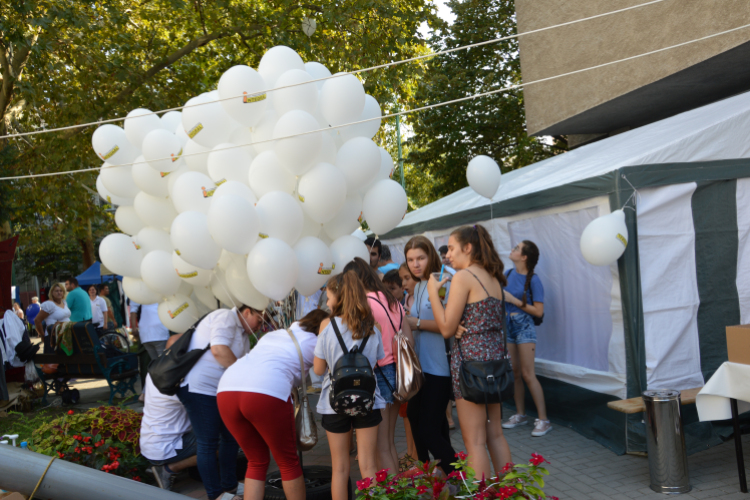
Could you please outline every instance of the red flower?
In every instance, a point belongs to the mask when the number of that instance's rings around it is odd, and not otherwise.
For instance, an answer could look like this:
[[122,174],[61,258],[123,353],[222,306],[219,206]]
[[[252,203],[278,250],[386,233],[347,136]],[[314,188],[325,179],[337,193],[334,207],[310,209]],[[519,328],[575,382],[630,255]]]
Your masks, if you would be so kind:
[[80,447],[76,447],[75,450],[76,453],[80,453],[81,450]]
[[466,473],[463,471],[452,471],[448,476],[448,478],[457,478],[460,480],[462,480],[466,478]]
[[423,494],[427,492],[429,486],[421,485],[417,487],[417,490],[418,494]]
[[432,488],[434,497],[437,498],[440,493],[442,490],[445,484],[444,482],[438,480],[433,483],[433,487]]
[[511,462],[508,462],[503,468],[501,472],[503,473],[507,473],[511,471],[515,464]]
[[59,458],[61,458],[61,460],[64,456],[65,455],[61,452],[57,451],[58,457]]
[[371,478],[364,478],[356,483],[359,491],[360,490],[361,491],[366,489],[370,487],[372,480]]
[[466,459],[468,455],[464,452],[459,452],[455,454],[455,457],[459,459],[460,460],[464,460]]
[[91,441],[91,437],[89,436],[87,436],[83,438],[83,441],[87,443]]
[[382,470],[377,472],[375,478],[378,483],[386,481],[388,476],[388,473],[387,473],[389,469],[384,469]]
[[541,455],[534,453],[532,453],[532,458],[530,459],[530,463],[535,466],[539,466],[541,464],[545,462],[549,463]]
[[74,411],[73,410],[69,410],[68,413],[68,415],[73,415],[74,413]]

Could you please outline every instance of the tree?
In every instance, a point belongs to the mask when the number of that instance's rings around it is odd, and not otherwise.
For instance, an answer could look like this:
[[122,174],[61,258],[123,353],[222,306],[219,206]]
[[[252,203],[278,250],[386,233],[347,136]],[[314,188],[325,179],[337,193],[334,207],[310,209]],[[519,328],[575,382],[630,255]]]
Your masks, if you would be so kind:
[[[72,2],[68,0],[10,0],[0,3],[0,68],[3,74],[0,95],[0,135],[127,115],[128,111],[139,106],[155,110],[182,105],[191,97],[215,87],[221,74],[235,63],[256,67],[263,53],[274,45],[287,45],[298,51],[305,60],[318,60],[334,71],[353,70],[420,54],[427,50],[417,31],[422,21],[437,22],[429,0],[397,0],[385,3],[366,0],[316,0],[305,3],[289,0],[254,2],[246,0],[113,0],[93,2]],[[115,228],[92,193],[97,173],[89,173],[0,183],[14,195],[0,199],[0,213],[12,213],[11,222],[0,234],[0,240],[13,232],[21,235],[21,247],[33,245],[27,255],[40,255],[79,251],[85,267],[94,261],[96,241]],[[0,175],[69,171],[100,165],[89,143],[94,127],[0,141]],[[410,101],[423,66],[411,64],[362,75],[366,91],[377,97],[387,112],[397,98]],[[317,30],[310,38],[302,33],[301,21],[304,16],[316,18]]]
[[[526,134],[522,90],[516,89],[426,111],[409,116],[415,134],[406,142],[410,149],[405,170],[407,178],[407,189],[411,202],[417,206],[433,201],[466,186],[465,168],[472,157],[483,154],[494,158],[504,172],[525,166],[566,150],[564,139],[556,138],[549,143]],[[513,39],[438,56],[429,61],[424,80],[416,95],[416,100],[428,104],[444,102],[521,83],[520,65],[517,40]],[[516,29],[514,0],[449,0],[447,4],[457,16],[453,24],[435,32],[430,42],[435,52],[515,34]]]

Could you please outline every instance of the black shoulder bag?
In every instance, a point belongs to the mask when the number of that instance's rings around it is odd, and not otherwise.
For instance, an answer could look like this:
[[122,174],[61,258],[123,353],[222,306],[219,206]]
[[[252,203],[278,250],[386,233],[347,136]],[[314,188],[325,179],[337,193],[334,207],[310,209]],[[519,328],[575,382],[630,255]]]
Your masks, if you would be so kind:
[[514,393],[514,378],[510,359],[507,350],[507,334],[505,326],[505,301],[503,298],[501,316],[501,333],[503,341],[504,357],[498,360],[483,361],[467,360],[461,348],[461,341],[457,338],[457,343],[462,359],[459,376],[459,384],[461,395],[468,401],[478,404],[485,404],[488,422],[489,418],[488,405],[502,402],[513,397]]
[[204,315],[192,326],[171,346],[167,349],[157,358],[152,360],[148,366],[148,371],[156,388],[163,394],[171,396],[177,393],[183,380],[206,351],[210,350],[210,342],[205,349],[189,350],[192,337],[198,325],[208,315]]

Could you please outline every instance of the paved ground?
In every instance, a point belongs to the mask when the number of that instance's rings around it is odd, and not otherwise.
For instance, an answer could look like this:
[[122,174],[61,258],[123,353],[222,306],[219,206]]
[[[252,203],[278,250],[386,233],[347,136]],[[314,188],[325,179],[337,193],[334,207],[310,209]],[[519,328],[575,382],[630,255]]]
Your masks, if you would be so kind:
[[[546,437],[534,438],[530,437],[531,426],[526,426],[505,431],[514,460],[518,462],[527,460],[533,452],[541,454],[552,463],[547,466],[551,473],[546,483],[545,492],[563,499],[587,500],[602,499],[626,500],[631,499],[665,499],[664,495],[653,492],[649,487],[648,458],[628,455],[618,456],[592,440],[583,437],[570,429],[557,426]],[[731,441],[689,457],[689,463],[692,492],[678,496],[681,499],[746,499],[750,497],[739,492],[733,441]],[[74,383],[82,392],[81,408],[95,406],[97,401],[108,399],[106,384],[99,381],[82,381]],[[331,465],[324,430],[319,426],[320,441],[316,447],[304,455],[305,464]],[[190,497],[202,499],[207,498],[201,484],[186,477],[178,480],[175,490]],[[403,454],[407,448],[403,428],[400,418],[396,436],[399,454]],[[452,431],[452,440],[455,450],[465,450],[459,429]],[[352,479],[360,479],[358,466],[352,457]],[[750,451],[750,435],[742,437],[745,449]],[[135,403],[129,406],[135,409],[141,408],[141,404]],[[454,421],[458,421],[454,409]]]

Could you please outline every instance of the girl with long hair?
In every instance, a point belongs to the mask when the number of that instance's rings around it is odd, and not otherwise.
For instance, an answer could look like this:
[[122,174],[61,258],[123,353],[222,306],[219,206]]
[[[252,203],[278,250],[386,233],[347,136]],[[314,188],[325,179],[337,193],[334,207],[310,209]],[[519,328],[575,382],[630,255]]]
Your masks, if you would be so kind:
[[529,420],[525,414],[525,397],[524,381],[530,392],[538,413],[531,436],[540,437],[549,432],[552,428],[547,416],[546,407],[543,390],[535,374],[535,348],[537,339],[533,317],[542,317],[544,312],[544,290],[540,279],[534,272],[540,253],[538,248],[532,241],[524,240],[513,248],[510,258],[514,265],[507,275],[508,284],[504,292],[507,305],[508,321],[508,346],[515,378],[515,392],[514,396],[517,413],[504,423],[502,427],[508,429],[527,424]]
[[331,380],[329,371],[344,354],[331,323],[335,321],[348,350],[361,345],[364,338],[369,337],[363,353],[373,367],[385,356],[381,338],[366,295],[366,290],[355,272],[349,271],[329,279],[327,286],[327,304],[331,311],[330,319],[323,322],[314,353],[314,372],[320,376],[325,375],[317,409],[322,416],[322,426],[326,431],[331,454],[332,470],[331,492],[333,500],[345,500],[348,495],[347,486],[350,470],[349,452],[353,429],[357,430],[359,465],[362,477],[374,477],[377,470],[377,454],[378,426],[382,420],[381,409],[385,408],[385,403],[376,387],[374,406],[368,415],[355,417],[336,413],[330,405]]
[[[503,344],[503,332],[504,314],[502,302],[503,286],[506,282],[502,264],[489,234],[482,225],[462,227],[452,232],[448,244],[448,256],[456,272],[451,281],[451,291],[444,310],[438,293],[440,288],[445,285],[449,278],[445,276],[440,282],[432,275],[427,286],[436,322],[444,338],[456,337],[451,354],[452,389],[455,397],[459,423],[467,450],[469,463],[479,476],[491,477],[511,460],[510,449],[502,431],[501,404],[477,404],[464,400],[458,383],[462,360],[482,361],[501,360],[505,355]],[[457,334],[457,329],[462,323],[465,329]],[[490,466],[490,457],[494,467]]]
[[381,410],[383,419],[378,429],[378,469],[388,469],[394,473],[398,471],[399,465],[398,455],[395,445],[395,428],[399,413],[400,402],[393,397],[393,392],[397,386],[396,381],[396,355],[393,350],[393,340],[400,329],[413,346],[413,339],[411,331],[405,319],[405,313],[403,308],[396,298],[378,277],[374,270],[362,259],[357,257],[345,266],[344,272],[353,271],[362,282],[367,293],[367,298],[375,320],[381,327],[381,335],[385,357],[379,360],[375,369],[375,374],[379,391],[386,403],[386,407]]
[[431,453],[445,473],[452,472],[455,453],[450,441],[449,426],[446,416],[446,408],[451,398],[451,385],[450,370],[446,350],[446,343],[434,318],[434,309],[427,291],[427,283],[431,273],[440,271],[442,263],[440,257],[431,242],[425,236],[415,236],[408,241],[405,247],[405,254],[409,270],[416,283],[414,291],[414,300],[407,321],[415,335],[416,349],[425,378],[422,388],[409,402],[407,412],[413,435],[419,461],[427,462]]

